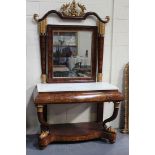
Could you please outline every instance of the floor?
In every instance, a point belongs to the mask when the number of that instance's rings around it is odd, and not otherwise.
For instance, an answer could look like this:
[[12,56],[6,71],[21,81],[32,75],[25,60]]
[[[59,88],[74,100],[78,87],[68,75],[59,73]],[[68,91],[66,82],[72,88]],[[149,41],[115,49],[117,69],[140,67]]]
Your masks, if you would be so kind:
[[37,135],[27,135],[26,139],[27,139],[26,149],[27,153],[27,155],[129,155],[129,136],[126,134],[122,134],[118,132],[117,139],[115,144],[110,144],[106,142],[104,141],[106,140],[97,140],[85,142],[71,143],[66,144],[62,143],[56,144],[52,144],[48,146],[43,150],[39,150],[38,146],[37,145]]

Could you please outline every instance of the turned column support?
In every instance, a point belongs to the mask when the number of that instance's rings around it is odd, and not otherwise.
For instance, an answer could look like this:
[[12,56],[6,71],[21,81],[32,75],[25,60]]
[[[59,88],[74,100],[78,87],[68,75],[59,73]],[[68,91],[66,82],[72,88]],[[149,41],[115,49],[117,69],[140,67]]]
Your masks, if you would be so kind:
[[119,104],[121,103],[117,102],[114,102],[114,110],[112,116],[107,119],[103,121],[103,127],[106,128],[107,128],[106,126],[106,122],[107,123],[112,121],[117,117],[119,109]]
[[39,123],[40,121],[41,126],[51,126],[45,121],[46,119],[44,117],[44,106],[42,105],[37,105],[37,112]]
[[43,117],[45,116],[44,113],[44,106],[42,105],[38,105],[37,107],[37,111],[38,119],[41,125],[41,133],[39,137],[40,139],[44,139],[49,135],[50,131],[49,127],[51,126],[45,121],[47,119]]
[[[104,41],[105,27],[105,23],[104,23],[99,20],[97,21],[98,33],[98,68],[97,81],[100,82],[102,81],[103,77],[102,71],[103,61],[104,45]],[[104,104],[102,103],[98,103],[97,106],[97,122],[102,122],[103,120],[103,114]]]

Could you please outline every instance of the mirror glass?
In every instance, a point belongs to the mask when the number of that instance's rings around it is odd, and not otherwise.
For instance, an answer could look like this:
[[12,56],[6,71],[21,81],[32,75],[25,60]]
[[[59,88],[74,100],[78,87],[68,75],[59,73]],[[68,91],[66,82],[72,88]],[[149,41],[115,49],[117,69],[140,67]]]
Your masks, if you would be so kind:
[[53,54],[52,58],[53,64],[53,76],[58,78],[65,77],[71,78],[76,77],[80,78],[91,77],[92,75],[92,66],[91,68],[92,63],[91,60],[92,60],[91,56],[92,50],[92,36],[93,32],[91,31],[72,31],[66,30],[68,31],[62,30],[54,30],[53,33]]

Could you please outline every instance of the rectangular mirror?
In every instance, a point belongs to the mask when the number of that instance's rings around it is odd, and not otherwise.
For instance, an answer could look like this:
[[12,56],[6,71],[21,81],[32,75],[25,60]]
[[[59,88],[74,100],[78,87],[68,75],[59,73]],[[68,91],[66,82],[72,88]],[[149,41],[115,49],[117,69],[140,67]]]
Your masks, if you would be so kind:
[[65,26],[61,27],[61,26],[48,25],[47,32],[48,30],[48,40],[47,38],[48,44],[48,77],[50,81],[69,82],[74,82],[91,81],[95,81],[96,73],[96,51],[97,51],[96,47],[97,37],[96,38],[97,32],[97,27],[95,26],[88,26],[90,27],[84,26]]
[[92,36],[92,32],[90,31],[54,31],[53,34],[53,76],[56,77],[91,77],[92,72],[91,67],[91,48]]

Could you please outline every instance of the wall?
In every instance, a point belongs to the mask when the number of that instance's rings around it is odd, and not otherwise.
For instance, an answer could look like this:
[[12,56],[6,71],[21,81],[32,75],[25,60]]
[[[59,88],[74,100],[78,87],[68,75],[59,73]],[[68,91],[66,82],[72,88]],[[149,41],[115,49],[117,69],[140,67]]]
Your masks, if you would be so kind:
[[[110,82],[118,86],[122,91],[122,78],[124,65],[128,62],[128,0],[96,0],[98,1],[90,0],[77,0],[86,5],[87,11],[92,11],[97,12],[103,19],[106,16],[110,16],[110,22],[106,26],[105,42],[104,53],[104,60],[103,69],[104,77],[103,81]],[[27,34],[26,38],[27,40],[26,44],[27,50],[26,57],[27,55],[27,87],[26,91],[27,95],[26,107],[27,113],[27,134],[31,134],[39,132],[39,124],[37,118],[35,107],[34,108],[32,97],[32,93],[34,89],[36,84],[40,82],[41,69],[40,64],[40,58],[39,41],[37,28],[37,24],[33,20],[33,14],[36,13],[41,17],[48,11],[53,9],[58,10],[62,4],[71,1],[69,0],[27,0],[27,11],[26,15],[27,25]],[[50,105],[48,112],[48,121],[51,123],[57,123],[78,122],[91,121],[95,120],[96,116],[96,106],[87,104],[79,105],[75,105]],[[113,103],[105,103],[104,114],[104,119],[108,117],[112,114],[113,107]],[[91,24],[95,25],[94,21],[90,17],[90,19],[86,21],[76,22],[72,22],[72,24],[87,25]],[[59,24],[63,21],[54,17],[48,19],[48,23]],[[117,129],[119,126],[119,115],[116,120],[109,124]],[[68,24],[67,22],[64,24]]]
[[92,36],[92,33],[89,31],[85,32],[83,31],[79,31],[78,34],[78,56],[80,56],[85,57],[86,53],[86,50],[88,50],[88,56],[87,61],[88,59],[87,64],[87,65],[91,65],[91,46],[92,38],[91,40]]

